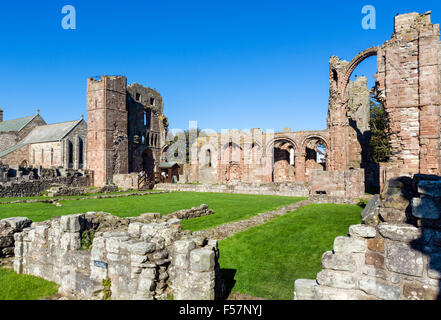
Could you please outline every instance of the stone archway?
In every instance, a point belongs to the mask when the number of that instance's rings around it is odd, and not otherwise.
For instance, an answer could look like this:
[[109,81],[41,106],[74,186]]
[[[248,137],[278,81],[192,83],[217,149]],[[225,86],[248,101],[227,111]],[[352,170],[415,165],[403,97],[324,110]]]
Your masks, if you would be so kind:
[[357,67],[359,65],[365,60],[370,57],[375,56],[378,54],[379,48],[377,47],[371,47],[358,54],[357,56],[353,58],[349,64],[347,66],[343,76],[340,81],[339,84],[339,90],[342,97],[346,96],[345,95],[346,88],[349,82],[349,80],[353,72]]
[[329,144],[325,138],[319,135],[312,135],[305,138],[302,144],[302,149],[304,153],[304,173],[305,181],[308,181],[312,170],[320,170],[327,171],[329,168],[329,159],[328,155],[329,151]]
[[294,182],[296,177],[295,176],[295,146],[291,142],[281,139],[279,139],[274,142],[274,151],[273,174],[273,182]]

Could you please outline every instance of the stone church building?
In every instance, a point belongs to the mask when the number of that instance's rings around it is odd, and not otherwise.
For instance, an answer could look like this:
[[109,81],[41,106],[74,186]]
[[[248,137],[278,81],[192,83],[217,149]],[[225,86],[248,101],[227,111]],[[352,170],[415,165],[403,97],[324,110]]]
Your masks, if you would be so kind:
[[86,165],[87,151],[86,137],[87,131],[87,127],[86,123],[83,119],[74,121],[52,124],[47,124],[41,116],[38,114],[33,116],[0,122],[0,161],[4,164],[14,167],[31,167],[54,168],[85,169]]
[[164,116],[162,96],[156,91],[135,83],[128,86],[126,78],[121,76],[104,76],[100,79],[87,79],[87,99],[88,125],[84,119],[48,125],[39,114],[14,120],[3,121],[3,110],[0,110],[0,162],[11,167],[25,167],[60,168],[80,170],[88,170],[93,173],[93,184],[98,187],[113,183],[113,176],[146,171],[152,175],[157,172],[166,143],[168,128],[168,119]]

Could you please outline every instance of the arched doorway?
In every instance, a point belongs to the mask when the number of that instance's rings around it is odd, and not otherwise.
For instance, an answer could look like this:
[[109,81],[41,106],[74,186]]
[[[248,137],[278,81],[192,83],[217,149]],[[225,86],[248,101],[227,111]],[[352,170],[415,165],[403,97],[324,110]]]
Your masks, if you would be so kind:
[[319,170],[326,171],[328,167],[327,163],[328,161],[327,154],[327,150],[328,150],[326,141],[321,137],[317,136],[307,137],[304,142],[305,158],[305,178],[308,182],[312,170]]
[[274,148],[273,146],[274,153],[273,176],[273,182],[295,182],[295,147],[293,143],[287,140],[283,139],[279,139],[274,142]]

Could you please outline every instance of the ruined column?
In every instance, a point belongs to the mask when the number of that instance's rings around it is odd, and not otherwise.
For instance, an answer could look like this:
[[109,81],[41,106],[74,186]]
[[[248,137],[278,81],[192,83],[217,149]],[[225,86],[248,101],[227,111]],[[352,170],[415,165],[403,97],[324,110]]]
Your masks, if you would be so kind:
[[295,180],[299,182],[304,182],[305,180],[305,162],[306,153],[304,152],[296,152],[295,155]]

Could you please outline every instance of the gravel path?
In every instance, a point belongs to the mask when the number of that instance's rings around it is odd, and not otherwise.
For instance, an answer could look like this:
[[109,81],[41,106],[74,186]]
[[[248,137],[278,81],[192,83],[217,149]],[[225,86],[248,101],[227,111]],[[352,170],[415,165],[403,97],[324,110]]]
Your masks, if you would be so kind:
[[278,216],[282,216],[286,214],[311,204],[315,202],[308,200],[304,200],[275,210],[259,214],[258,215],[248,219],[234,222],[218,226],[214,228],[200,231],[194,232],[195,235],[199,235],[215,240],[222,240],[235,234],[256,226],[261,225],[274,218]]

